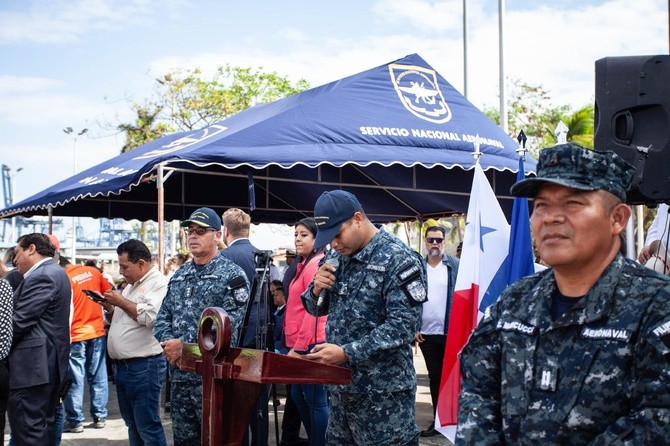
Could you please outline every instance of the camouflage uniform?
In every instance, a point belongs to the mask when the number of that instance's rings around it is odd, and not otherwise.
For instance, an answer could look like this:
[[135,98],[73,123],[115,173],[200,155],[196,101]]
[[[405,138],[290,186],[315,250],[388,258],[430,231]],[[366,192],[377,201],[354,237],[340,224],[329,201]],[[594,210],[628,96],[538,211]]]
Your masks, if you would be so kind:
[[498,302],[490,307],[461,354],[462,387],[459,402],[457,444],[519,444],[597,445],[616,444],[637,445],[668,444],[670,437],[670,279],[638,265],[618,254],[586,296],[554,322],[551,317],[551,301],[557,286],[551,269],[518,281],[504,292]]
[[[159,311],[153,331],[154,336],[161,342],[171,339],[180,339],[186,343],[197,343],[197,333],[199,321],[202,311],[208,307],[221,307],[228,313],[232,327],[231,345],[236,345],[246,303],[249,296],[249,285],[244,271],[238,266],[218,254],[207,265],[197,266],[192,262],[187,263],[177,270],[170,280],[167,293]],[[174,445],[199,445],[200,439],[202,410],[201,403],[201,377],[193,372],[183,371],[171,365],[170,370],[171,396],[171,413],[173,428]]]
[[[329,386],[332,397],[331,413],[327,433],[328,445],[376,444],[385,445],[418,444],[419,431],[415,422],[415,404],[416,378],[410,344],[415,335],[420,320],[420,304],[426,300],[426,280],[424,263],[420,256],[394,237],[380,230],[362,250],[349,257],[333,254],[326,257],[339,259],[335,283],[319,313],[328,313],[326,332],[327,342],[342,346],[349,361],[344,365],[352,370],[352,384]],[[316,315],[316,307],[311,285],[301,298],[308,312]]]

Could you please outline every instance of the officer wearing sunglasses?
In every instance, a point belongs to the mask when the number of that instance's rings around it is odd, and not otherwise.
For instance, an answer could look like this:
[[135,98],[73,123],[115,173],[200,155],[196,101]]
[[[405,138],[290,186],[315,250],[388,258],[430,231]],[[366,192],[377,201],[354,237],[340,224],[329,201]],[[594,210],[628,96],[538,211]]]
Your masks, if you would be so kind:
[[217,213],[209,208],[199,208],[186,220],[181,223],[187,235],[188,248],[194,260],[186,263],[176,271],[170,280],[167,293],[160,308],[153,330],[154,337],[163,345],[163,353],[172,366],[170,372],[171,412],[174,445],[190,446],[200,444],[202,387],[200,374],[179,369],[183,343],[197,343],[197,333],[201,312],[208,307],[222,307],[228,315],[232,326],[231,345],[237,345],[240,327],[249,295],[249,283],[243,269],[226,258],[219,255],[218,246],[222,233],[222,222]]

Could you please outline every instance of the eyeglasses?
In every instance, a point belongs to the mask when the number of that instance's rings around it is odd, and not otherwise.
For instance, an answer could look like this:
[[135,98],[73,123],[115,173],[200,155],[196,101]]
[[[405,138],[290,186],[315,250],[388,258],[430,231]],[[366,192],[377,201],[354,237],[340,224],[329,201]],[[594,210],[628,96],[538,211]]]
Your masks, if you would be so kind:
[[430,237],[425,240],[430,244],[442,244],[444,240],[444,238],[434,238]]
[[194,234],[194,233],[199,236],[204,236],[208,231],[215,232],[216,232],[216,229],[212,228],[208,228],[198,227],[196,228],[190,228],[184,229],[184,232],[189,236]]

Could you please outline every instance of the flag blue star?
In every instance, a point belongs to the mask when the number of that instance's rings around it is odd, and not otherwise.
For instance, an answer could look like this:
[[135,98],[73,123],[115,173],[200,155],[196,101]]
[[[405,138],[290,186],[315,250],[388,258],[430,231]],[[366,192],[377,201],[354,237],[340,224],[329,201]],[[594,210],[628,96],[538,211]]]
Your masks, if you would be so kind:
[[487,234],[493,232],[494,232],[498,229],[484,226],[482,226],[481,221],[481,215],[479,216],[480,220],[480,248],[482,252],[484,252],[483,241],[483,237]]

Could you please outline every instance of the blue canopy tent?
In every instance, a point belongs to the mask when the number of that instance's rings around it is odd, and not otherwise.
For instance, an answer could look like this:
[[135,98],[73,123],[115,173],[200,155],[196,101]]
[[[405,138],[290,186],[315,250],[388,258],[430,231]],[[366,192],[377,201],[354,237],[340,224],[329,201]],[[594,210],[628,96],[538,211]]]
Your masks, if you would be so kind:
[[[475,140],[479,140],[480,160],[505,211],[510,212],[512,204],[509,190],[518,168],[517,143],[470,103],[420,57],[414,54],[393,62],[271,103],[258,105],[201,130],[178,133],[164,137],[113,158],[63,181],[0,212],[0,217],[19,215],[81,216],[162,221],[185,218],[197,207],[208,206],[220,212],[232,206],[250,210],[254,223],[292,223],[312,213],[314,202],[324,190],[342,188],[356,193],[372,221],[382,222],[433,217],[466,211],[471,187]],[[526,172],[533,172],[537,163],[528,155],[525,166]]]

